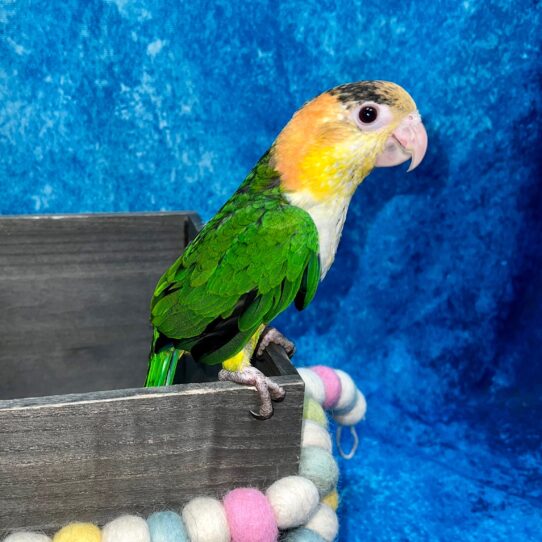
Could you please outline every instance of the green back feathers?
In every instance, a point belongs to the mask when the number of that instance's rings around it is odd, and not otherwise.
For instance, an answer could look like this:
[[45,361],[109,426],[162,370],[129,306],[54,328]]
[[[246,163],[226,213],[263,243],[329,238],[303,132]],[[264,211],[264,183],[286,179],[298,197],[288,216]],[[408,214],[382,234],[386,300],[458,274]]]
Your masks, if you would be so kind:
[[294,301],[299,309],[305,308],[313,298],[319,282],[318,234],[311,217],[303,210],[289,204],[281,195],[276,172],[270,167],[267,154],[259,162],[236,193],[201,231],[185,252],[166,272],[157,285],[151,306],[151,321],[161,335],[175,340],[178,347],[197,352],[201,362],[218,363],[238,352],[262,323],[268,323]]

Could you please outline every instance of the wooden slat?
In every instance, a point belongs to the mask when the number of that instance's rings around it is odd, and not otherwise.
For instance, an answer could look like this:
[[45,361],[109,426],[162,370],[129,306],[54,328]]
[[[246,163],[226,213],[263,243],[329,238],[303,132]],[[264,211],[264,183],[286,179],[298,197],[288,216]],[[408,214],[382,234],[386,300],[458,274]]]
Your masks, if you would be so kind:
[[223,382],[180,385],[164,388],[105,391],[95,393],[0,401],[0,526],[7,532],[13,529],[43,529],[50,532],[69,521],[77,520],[103,523],[124,512],[146,514],[163,509],[178,509],[191,498],[202,495],[219,496],[237,486],[266,487],[280,477],[297,473],[299,456],[304,385],[293,369],[284,375],[284,367],[290,366],[287,358],[281,361],[283,368],[268,359],[265,364],[281,375],[274,379],[288,390],[285,400],[277,405],[271,420],[259,421],[250,416],[248,410],[259,406],[254,389]]
[[145,375],[151,332],[148,319],[150,299],[156,282],[169,265],[181,254],[199,218],[193,213],[161,213],[157,214],[131,214],[22,217],[0,217],[0,399],[7,398],[136,387],[141,385]]

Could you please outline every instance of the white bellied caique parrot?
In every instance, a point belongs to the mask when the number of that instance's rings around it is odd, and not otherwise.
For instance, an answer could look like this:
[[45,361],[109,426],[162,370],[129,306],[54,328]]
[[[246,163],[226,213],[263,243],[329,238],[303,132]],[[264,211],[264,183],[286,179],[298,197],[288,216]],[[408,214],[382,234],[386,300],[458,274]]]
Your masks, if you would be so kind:
[[251,413],[262,420],[273,414],[272,401],[284,398],[284,390],[251,365],[252,355],[273,341],[292,346],[278,331],[265,327],[293,302],[300,311],[311,302],[319,284],[333,263],[349,204],[355,190],[374,167],[398,165],[411,158],[410,171],[422,162],[427,146],[427,135],[413,99],[402,87],[386,81],[363,81],[339,86],[307,102],[293,117],[232,196],[188,246],[183,254],[166,272],[157,284],[151,304],[151,319],[154,330],[146,386],[158,386],[172,383],[177,364],[185,352],[190,352],[196,361],[206,364],[223,364],[218,378],[256,387],[261,400],[259,413]]

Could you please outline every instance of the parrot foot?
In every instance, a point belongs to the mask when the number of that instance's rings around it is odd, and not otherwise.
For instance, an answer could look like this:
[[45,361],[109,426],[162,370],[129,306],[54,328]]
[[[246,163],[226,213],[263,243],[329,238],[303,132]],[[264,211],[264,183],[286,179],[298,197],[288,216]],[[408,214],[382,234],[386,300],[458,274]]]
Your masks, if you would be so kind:
[[282,346],[290,358],[295,354],[296,349],[294,343],[287,338],[275,328],[271,327],[266,327],[262,333],[259,342],[256,352],[257,357],[261,357],[265,349],[269,344],[274,343],[280,346]]
[[249,411],[257,419],[263,420],[268,419],[273,415],[273,410],[272,401],[278,402],[283,400],[285,396],[285,390],[253,366],[249,366],[239,371],[230,371],[223,369],[219,372],[218,377],[220,381],[229,381],[245,385],[251,385],[255,387],[259,395],[260,401],[260,405],[259,412]]

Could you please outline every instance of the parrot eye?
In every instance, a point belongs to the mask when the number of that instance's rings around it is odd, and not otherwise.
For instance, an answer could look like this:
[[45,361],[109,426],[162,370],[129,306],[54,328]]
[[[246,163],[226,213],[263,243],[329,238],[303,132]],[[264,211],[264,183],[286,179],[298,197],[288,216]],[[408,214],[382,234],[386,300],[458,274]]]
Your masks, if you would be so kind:
[[375,132],[387,126],[393,119],[393,115],[389,107],[384,104],[378,104],[374,102],[365,102],[358,106],[352,109],[351,118],[362,132]]
[[350,118],[362,132],[372,132],[380,130],[389,124],[393,119],[393,115],[390,109],[387,105],[374,103],[376,102],[367,101],[352,109]]
[[365,106],[360,109],[359,114],[359,118],[362,123],[367,124],[373,123],[378,117],[378,112],[376,108],[372,106]]

